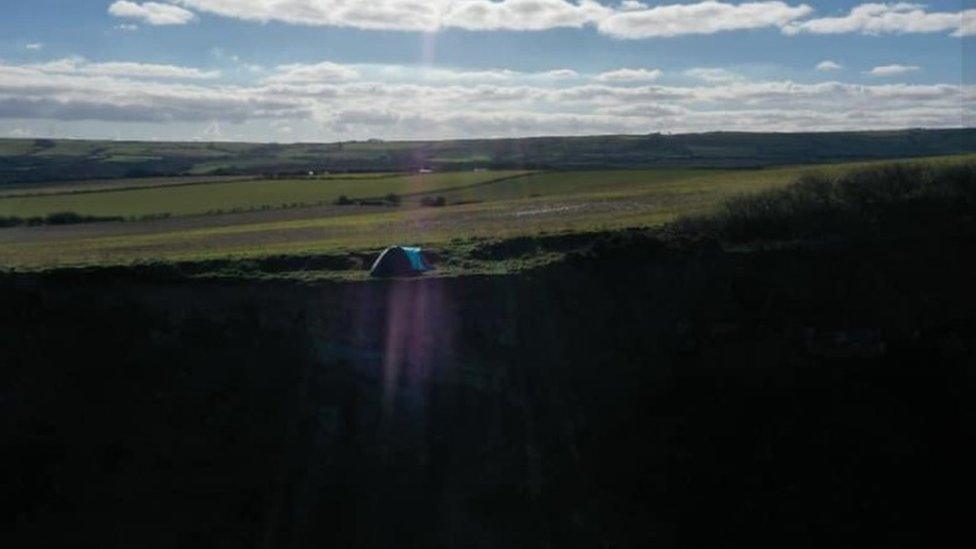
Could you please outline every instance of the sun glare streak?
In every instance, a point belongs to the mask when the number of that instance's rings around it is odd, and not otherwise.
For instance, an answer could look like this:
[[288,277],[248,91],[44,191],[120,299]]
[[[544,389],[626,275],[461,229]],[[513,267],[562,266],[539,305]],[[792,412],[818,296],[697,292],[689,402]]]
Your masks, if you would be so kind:
[[437,364],[444,363],[453,348],[453,327],[452,312],[443,294],[443,284],[414,280],[399,280],[391,283],[387,290],[386,300],[385,337],[381,378],[384,417],[390,419],[397,410],[397,402],[403,398],[422,401],[425,397],[424,390],[430,386],[431,378],[436,375]]
[[435,61],[437,34],[436,32],[425,32],[420,35],[421,45],[421,65],[425,68],[433,65]]

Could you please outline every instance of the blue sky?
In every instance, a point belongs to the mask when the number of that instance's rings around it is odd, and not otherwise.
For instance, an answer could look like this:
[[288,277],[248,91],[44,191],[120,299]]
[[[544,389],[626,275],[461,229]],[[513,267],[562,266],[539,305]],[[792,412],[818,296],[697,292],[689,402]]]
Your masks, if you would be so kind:
[[215,139],[269,141],[310,141],[379,138],[435,138],[664,131],[846,129],[971,125],[976,65],[973,61],[975,9],[958,1],[877,4],[847,1],[770,2],[538,0],[374,0],[365,3],[334,0],[162,0],[156,2],[97,0],[12,0],[5,3],[0,24],[0,135],[149,139]]

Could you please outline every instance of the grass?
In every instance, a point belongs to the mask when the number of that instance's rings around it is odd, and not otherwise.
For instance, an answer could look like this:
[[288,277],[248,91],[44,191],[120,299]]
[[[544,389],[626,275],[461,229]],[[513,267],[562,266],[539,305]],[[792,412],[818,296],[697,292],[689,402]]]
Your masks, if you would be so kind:
[[173,187],[124,190],[111,190],[96,193],[31,196],[0,197],[0,216],[23,218],[48,215],[55,212],[70,211],[89,216],[108,216],[141,217],[149,215],[168,214],[175,216],[197,215],[220,211],[225,212],[329,203],[344,195],[354,199],[380,197],[393,193],[397,195],[439,191],[472,185],[521,174],[525,172],[460,172],[456,173],[412,175],[393,177],[371,177],[355,176],[348,178],[334,177],[238,181]]
[[[340,193],[352,195],[351,187],[365,196],[382,196],[392,190],[409,198],[398,208],[321,206],[313,208],[130,223],[6,229],[0,231],[0,266],[34,269],[76,265],[125,265],[134,263],[239,259],[345,253],[379,249],[393,243],[417,244],[448,250],[462,248],[472,242],[529,236],[600,232],[637,227],[658,227],[683,218],[721,214],[739,196],[753,196],[752,201],[775,195],[800,177],[834,180],[846,173],[877,167],[877,163],[854,163],[812,167],[803,166],[758,170],[648,170],[538,173],[507,180],[488,179],[514,174],[500,172],[444,174],[349,181],[255,181],[196,186],[191,189],[232,197],[247,188],[251,193],[235,200],[257,204],[270,192],[318,192],[310,195],[315,200]],[[971,155],[902,163],[906,170],[921,169],[923,165],[950,167],[972,163],[976,157]],[[204,195],[184,194],[189,188],[153,189],[151,196],[160,201],[189,196],[201,201]],[[432,208],[419,205],[431,192],[448,199],[447,207]],[[91,193],[72,198],[106,198],[126,193]],[[210,206],[189,205],[197,211]]]
[[801,133],[794,134],[725,132],[665,135],[658,134],[431,141],[377,141],[316,144],[209,143],[90,141],[39,139],[0,139],[0,184],[152,176],[301,174],[310,171],[350,171],[415,172],[421,168],[433,168],[440,172],[469,170],[477,168],[550,170],[599,169],[641,169],[670,167],[751,168],[903,157],[918,157],[976,152],[976,129]]
[[84,193],[127,190],[188,185],[195,185],[247,180],[255,178],[239,176],[184,176],[182,177],[164,177],[126,178],[102,180],[82,180],[78,181],[22,184],[12,184],[0,186],[0,199],[44,195],[60,195]]

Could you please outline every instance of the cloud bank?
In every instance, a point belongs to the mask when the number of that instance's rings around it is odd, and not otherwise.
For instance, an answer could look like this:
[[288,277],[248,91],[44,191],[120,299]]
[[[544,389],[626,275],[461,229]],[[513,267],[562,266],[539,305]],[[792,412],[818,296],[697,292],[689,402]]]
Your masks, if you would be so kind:
[[805,33],[820,34],[860,33],[870,35],[949,32],[955,37],[972,36],[976,31],[973,24],[976,14],[976,10],[966,10],[958,13],[942,12],[926,12],[924,5],[911,3],[870,3],[856,6],[845,16],[814,19],[784,25],[784,32],[791,34]]
[[695,4],[679,4],[634,8],[614,13],[598,22],[597,27],[600,32],[614,37],[634,39],[656,37],[667,37],[691,34],[713,34],[718,32],[765,28],[782,28],[794,21],[812,13],[813,9],[804,4],[793,6],[777,1],[752,2],[736,4],[708,0]]
[[806,4],[792,4],[778,0],[767,0],[737,3],[709,0],[692,3],[674,3],[651,6],[635,0],[625,0],[615,5],[586,0],[373,0],[366,2],[338,0],[169,0],[170,3],[118,1],[109,6],[110,15],[138,20],[151,25],[180,25],[193,21],[197,12],[248,21],[265,23],[273,21],[296,25],[342,27],[361,29],[430,32],[446,29],[477,31],[537,31],[553,29],[590,27],[607,36],[623,39],[645,39],[757,29],[778,29],[787,35],[857,33],[870,35],[943,32],[959,37],[976,35],[976,9],[953,12],[929,12],[924,5],[911,3],[868,3],[855,6],[848,14],[837,17],[813,17],[814,9]]
[[[412,66],[351,66],[328,62],[272,67],[248,85],[228,85],[209,71],[187,67],[134,63],[90,62],[76,58],[40,64],[0,65],[0,118],[22,127],[45,121],[111,123],[155,124],[158,128],[193,127],[218,123],[225,132],[248,126],[251,140],[274,140],[285,134],[291,140],[315,141],[376,138],[444,138],[736,130],[769,131],[877,129],[913,127],[957,127],[976,113],[976,87],[953,84],[851,83],[838,82],[800,83],[787,80],[754,80],[705,68],[689,70],[686,75],[696,76],[691,85],[663,85],[650,80],[654,69],[629,69],[587,75],[560,68],[558,78],[546,73],[523,73],[505,70],[464,72],[441,69],[426,78],[418,78]],[[891,65],[870,72],[892,77],[907,67]],[[496,80],[472,79],[476,73],[492,73]]]
[[100,76],[110,76],[134,78],[161,79],[185,79],[189,80],[214,79],[221,77],[220,71],[206,71],[195,68],[170,65],[124,62],[91,63],[80,57],[71,57],[40,64],[28,65],[29,68],[45,73],[54,74]]

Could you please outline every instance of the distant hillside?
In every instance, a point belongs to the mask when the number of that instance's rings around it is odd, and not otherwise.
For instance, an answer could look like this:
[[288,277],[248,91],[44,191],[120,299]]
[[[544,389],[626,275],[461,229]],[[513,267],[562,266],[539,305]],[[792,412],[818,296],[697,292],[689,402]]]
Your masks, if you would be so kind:
[[685,166],[728,168],[755,168],[775,165],[926,156],[976,152],[976,128],[962,129],[816,133],[718,133],[667,135],[564,137],[416,142],[368,141],[325,144],[273,144],[86,141],[39,139],[0,139],[0,184],[81,179],[187,175],[291,174],[312,171],[370,172],[383,171],[412,171],[424,168],[439,170],[494,169],[580,169]]

